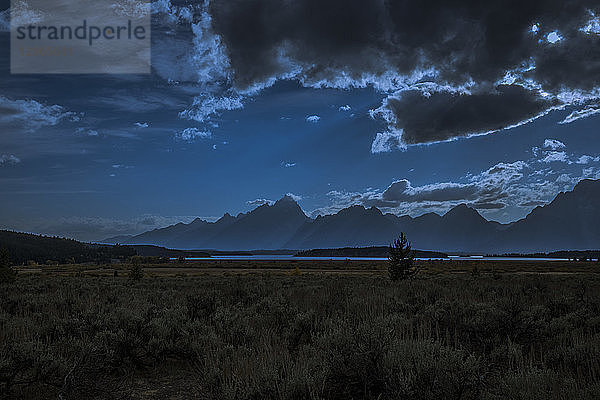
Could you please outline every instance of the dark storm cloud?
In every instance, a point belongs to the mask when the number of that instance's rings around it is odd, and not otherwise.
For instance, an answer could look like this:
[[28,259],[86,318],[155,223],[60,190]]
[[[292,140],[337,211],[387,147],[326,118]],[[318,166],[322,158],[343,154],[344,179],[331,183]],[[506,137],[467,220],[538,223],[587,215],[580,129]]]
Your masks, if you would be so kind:
[[[554,44],[538,47],[534,55],[536,68],[526,73],[525,77],[535,80],[547,91],[554,92],[561,90],[578,90],[589,91],[599,86],[600,80],[600,32],[585,32],[582,28],[584,21],[589,21],[592,15],[588,12],[578,19],[568,18],[558,18],[554,24],[562,39]],[[589,10],[596,10],[596,15],[600,14],[597,1],[594,7],[590,5]]]
[[[398,139],[407,144],[426,143],[501,129],[527,121],[556,106],[585,102],[594,97],[593,90],[600,85],[600,35],[592,29],[583,29],[600,11],[598,1],[578,0],[566,2],[554,0],[514,1],[483,1],[475,0],[438,1],[282,0],[223,0],[212,2],[209,7],[214,32],[219,36],[230,65],[233,86],[242,91],[264,87],[279,79],[297,79],[307,86],[345,88],[370,86],[392,95],[378,110]],[[553,43],[548,35],[554,32],[562,39]],[[385,151],[389,146],[377,146]]]
[[[310,0],[291,1],[271,0],[212,1],[211,8],[214,29],[223,38],[239,85],[247,85],[281,73],[283,64],[279,59],[280,49],[299,64],[312,66],[306,73],[309,78],[330,71],[346,71],[358,77],[363,73],[381,75],[390,70],[406,74],[426,64],[439,68],[447,80],[462,83],[469,77],[488,81],[497,79],[505,70],[519,65],[535,45],[536,39],[527,32],[533,22],[561,18],[560,11],[565,8],[561,2],[544,1],[520,2],[492,1],[410,1]],[[573,18],[580,19],[593,2],[586,6],[580,2],[580,7],[571,7]]]
[[498,130],[518,123],[542,112],[557,103],[538,96],[533,92],[516,85],[500,85],[494,92],[469,95],[444,92],[433,93],[428,96],[418,91],[404,91],[400,98],[391,97],[387,99],[387,108],[392,112],[394,120],[393,124],[395,129],[403,129],[403,141],[408,144],[441,141],[461,136]]
[[[597,0],[533,0],[529,1],[431,0],[209,0],[202,2],[187,0],[161,0],[153,2],[153,77],[172,88],[189,85],[191,89],[169,101],[169,107],[176,107],[180,118],[206,123],[221,111],[241,109],[250,97],[279,80],[296,80],[306,86],[339,88],[372,87],[382,93],[383,103],[372,115],[382,118],[388,127],[377,133],[372,152],[388,151],[408,144],[428,143],[491,132],[524,123],[553,109],[568,105],[578,106],[573,115],[582,118],[594,112],[590,105],[600,98],[600,34],[598,22],[600,7]],[[149,98],[130,102],[125,95],[114,101],[133,111],[159,107],[162,102]],[[8,12],[0,5],[0,30],[6,30]],[[196,96],[190,105],[189,96]]]

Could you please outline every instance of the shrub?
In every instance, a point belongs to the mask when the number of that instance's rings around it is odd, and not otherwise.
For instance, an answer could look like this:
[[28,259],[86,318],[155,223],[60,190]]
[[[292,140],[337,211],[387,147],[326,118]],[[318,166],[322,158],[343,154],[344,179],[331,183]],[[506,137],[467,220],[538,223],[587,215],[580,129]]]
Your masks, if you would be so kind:
[[9,254],[7,249],[3,248],[0,251],[0,283],[8,283],[13,282],[16,278],[16,272],[11,266]]
[[129,279],[133,281],[138,281],[142,279],[144,274],[143,271],[140,260],[139,259],[135,257],[131,259],[131,263],[129,271]]
[[[378,275],[328,274],[304,274],[301,279],[278,274],[228,276],[216,275],[146,278],[132,285],[124,280],[105,277],[94,279],[26,274],[11,285],[0,285],[0,399],[115,399],[141,397],[166,398],[182,397],[221,400],[289,400],[304,399],[425,400],[448,399],[474,400],[597,399],[600,387],[600,278],[593,273],[579,276],[506,274],[499,281],[482,272],[475,286],[469,274],[426,275],[417,280],[391,283]],[[584,304],[578,301],[579,278],[583,278],[587,289]]]
[[391,281],[404,280],[414,275],[418,272],[418,268],[414,264],[414,254],[411,248],[411,246],[403,232],[401,233],[399,238],[395,239],[389,250],[389,263],[388,270]]

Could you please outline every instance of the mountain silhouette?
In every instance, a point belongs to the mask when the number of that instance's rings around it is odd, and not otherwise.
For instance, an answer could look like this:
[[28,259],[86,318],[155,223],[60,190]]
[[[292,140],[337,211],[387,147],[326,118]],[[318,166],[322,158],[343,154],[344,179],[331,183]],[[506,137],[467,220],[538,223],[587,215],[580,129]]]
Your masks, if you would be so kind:
[[285,196],[272,205],[265,204],[248,213],[238,216],[235,221],[220,231],[204,244],[203,248],[228,250],[251,249],[282,249],[288,239],[309,219],[304,213],[298,204],[289,196]]
[[213,223],[197,219],[189,224],[181,223],[164,228],[154,230],[135,236],[127,241],[128,244],[151,244],[173,248],[190,249],[208,249],[231,250],[258,249],[280,249],[299,228],[306,222],[310,220],[304,213],[298,204],[289,196],[285,196],[272,205],[264,204],[249,212],[234,217],[227,213],[217,221]]
[[362,206],[354,206],[341,210],[333,215],[319,216],[314,220],[306,221],[285,245],[286,248],[303,249],[322,247],[359,247],[375,245],[386,245],[398,232],[398,226],[391,220],[385,217],[379,209],[375,208],[366,209]]
[[128,239],[122,244],[150,244],[174,248],[191,249],[245,250],[268,249],[299,249],[380,246],[387,245],[402,231],[410,238],[414,248],[450,252],[455,251],[487,253],[508,252],[527,252],[594,249],[600,246],[600,180],[588,180],[578,183],[572,191],[558,194],[554,200],[545,206],[537,207],[526,217],[513,223],[505,224],[487,220],[474,209],[465,204],[458,205],[443,215],[429,213],[416,217],[385,214],[375,207],[367,208],[356,205],[341,210],[333,215],[319,216],[313,219],[307,217],[298,204],[289,196],[285,196],[272,205],[264,204],[247,213],[234,216],[226,214],[216,222],[208,222],[198,219],[188,224],[181,223],[141,234]]
[[600,248],[600,180],[593,180],[587,179],[579,182],[572,191],[558,194],[553,201],[546,205],[537,207],[526,217],[509,225],[502,237],[502,249],[509,249],[515,246],[524,251],[548,251],[562,249],[582,250]]

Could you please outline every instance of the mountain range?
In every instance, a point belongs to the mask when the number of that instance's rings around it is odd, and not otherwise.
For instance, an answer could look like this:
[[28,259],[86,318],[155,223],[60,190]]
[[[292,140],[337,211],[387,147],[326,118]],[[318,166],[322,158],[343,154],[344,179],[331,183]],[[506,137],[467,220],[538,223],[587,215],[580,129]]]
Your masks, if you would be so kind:
[[542,252],[568,249],[579,250],[600,248],[600,180],[585,179],[579,182],[572,191],[558,194],[552,202],[535,208],[523,219],[506,224],[486,220],[474,209],[464,204],[458,205],[443,215],[429,213],[416,217],[385,214],[375,207],[367,208],[355,205],[341,210],[335,214],[309,218],[291,197],[285,196],[272,205],[264,204],[249,212],[234,216],[226,214],[214,223],[197,219],[188,224],[182,223],[146,232],[135,236],[104,239],[103,243],[148,244],[183,249],[249,250],[258,249],[296,249],[358,247],[387,245],[403,231],[412,242],[413,248],[449,252]]

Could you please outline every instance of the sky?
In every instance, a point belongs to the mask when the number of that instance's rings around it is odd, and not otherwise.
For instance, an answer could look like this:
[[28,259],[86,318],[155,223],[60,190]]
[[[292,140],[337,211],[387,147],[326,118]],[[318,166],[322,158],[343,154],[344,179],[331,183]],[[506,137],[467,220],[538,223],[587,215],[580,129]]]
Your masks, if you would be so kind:
[[10,4],[0,1],[0,228],[94,240],[122,234],[133,234],[200,217],[213,222],[226,212],[237,214],[290,193],[309,216],[334,213],[355,203],[387,212],[416,216],[431,211],[442,214],[462,202],[478,210],[485,218],[505,223],[517,220],[585,178],[600,179],[600,6],[594,1],[483,2],[316,0],[240,0],[189,2],[161,0],[152,3],[152,69],[150,74],[29,74],[10,75]]

